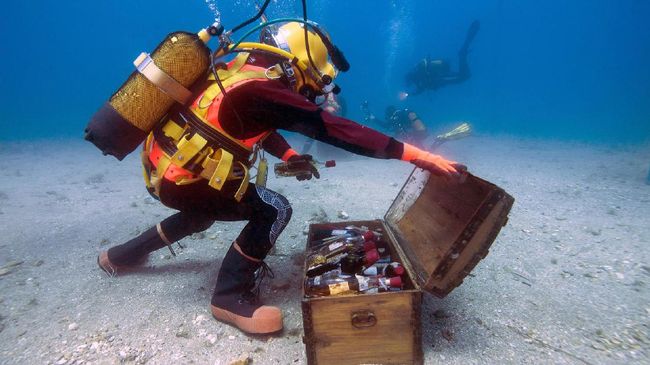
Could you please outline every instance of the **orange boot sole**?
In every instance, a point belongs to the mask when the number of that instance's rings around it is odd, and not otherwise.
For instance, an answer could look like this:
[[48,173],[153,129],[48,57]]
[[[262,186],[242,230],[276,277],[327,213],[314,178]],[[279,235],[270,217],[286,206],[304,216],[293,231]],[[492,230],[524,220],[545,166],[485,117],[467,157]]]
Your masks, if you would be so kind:
[[99,267],[111,277],[116,276],[119,270],[125,269],[125,267],[123,266],[113,264],[108,257],[107,251],[102,251],[99,255],[97,259],[97,263]]
[[227,310],[211,305],[211,312],[215,319],[235,326],[246,333],[255,334],[268,334],[280,331],[283,327],[283,319],[281,310],[279,308],[271,306],[262,306],[256,310],[251,317],[247,317],[241,316]]

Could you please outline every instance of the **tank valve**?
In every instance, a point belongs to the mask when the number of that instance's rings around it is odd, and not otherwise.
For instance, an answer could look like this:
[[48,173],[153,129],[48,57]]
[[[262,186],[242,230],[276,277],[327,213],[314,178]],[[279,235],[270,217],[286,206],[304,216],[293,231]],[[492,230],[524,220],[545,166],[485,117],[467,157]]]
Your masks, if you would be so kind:
[[207,28],[208,33],[212,36],[219,36],[224,32],[224,28],[222,24],[218,22],[216,22],[211,25],[211,26]]

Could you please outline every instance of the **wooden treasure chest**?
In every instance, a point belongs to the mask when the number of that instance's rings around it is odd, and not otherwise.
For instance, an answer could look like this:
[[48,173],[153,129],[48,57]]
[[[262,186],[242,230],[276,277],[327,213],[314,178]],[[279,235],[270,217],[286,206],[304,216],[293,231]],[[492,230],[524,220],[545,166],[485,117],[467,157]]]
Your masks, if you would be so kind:
[[306,289],[310,267],[306,260],[305,267],[302,306],[305,344],[308,363],[312,365],[381,364],[423,364],[420,316],[423,290],[443,298],[462,282],[479,261],[487,255],[489,248],[506,222],[514,199],[501,188],[470,174],[462,184],[451,184],[420,169],[414,169],[383,219],[312,224],[309,229],[307,253],[312,252],[317,232],[354,226],[382,233],[385,255],[389,255],[391,261],[401,264],[405,272],[401,276],[401,290],[334,293],[328,296],[311,296]]

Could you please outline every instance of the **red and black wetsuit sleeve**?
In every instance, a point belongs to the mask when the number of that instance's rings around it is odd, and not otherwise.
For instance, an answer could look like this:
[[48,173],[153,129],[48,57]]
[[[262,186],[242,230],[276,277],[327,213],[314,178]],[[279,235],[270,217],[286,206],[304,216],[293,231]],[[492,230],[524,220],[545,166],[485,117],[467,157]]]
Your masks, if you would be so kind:
[[274,131],[265,138],[262,142],[262,147],[268,152],[272,155],[280,159],[291,149],[291,147],[284,137],[278,133],[279,132]]
[[[288,89],[280,81],[254,81],[233,89],[228,94],[219,115],[223,127],[237,138],[237,129],[246,131],[241,137],[247,137],[264,131],[280,129],[299,133],[311,138],[339,147],[354,153],[375,158],[394,159],[400,159],[403,151],[403,143],[371,128],[362,125],[348,119],[336,116],[324,111],[315,104],[304,97]],[[241,128],[236,124],[244,124],[246,128]]]

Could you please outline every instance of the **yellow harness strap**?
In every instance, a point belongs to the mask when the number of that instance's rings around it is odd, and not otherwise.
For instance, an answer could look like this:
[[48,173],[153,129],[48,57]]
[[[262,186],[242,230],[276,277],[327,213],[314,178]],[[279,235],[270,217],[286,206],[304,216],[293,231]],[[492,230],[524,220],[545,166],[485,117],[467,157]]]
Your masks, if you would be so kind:
[[175,141],[180,140],[185,130],[186,129],[180,126],[176,123],[176,122],[171,119],[163,126],[162,130],[164,134],[165,135],[171,138]]
[[249,184],[249,171],[247,167],[241,162],[237,162],[241,167],[243,169],[244,175],[242,179],[242,183],[241,183],[239,188],[235,194],[235,198],[238,202],[242,199],[244,194],[246,191]]
[[[226,70],[216,70],[220,80],[223,81],[230,77],[239,71],[245,64],[249,56],[249,53],[244,53],[242,52],[237,55],[233,61],[232,65]],[[215,81],[214,73],[209,73],[208,80]]]
[[207,140],[201,136],[197,132],[188,140],[186,135],[182,137],[177,144],[178,149],[171,158],[174,164],[180,167],[184,167],[186,163],[196,156],[207,144]]
[[149,151],[151,142],[153,138],[153,133],[150,133],[147,138],[144,144],[141,156],[143,171],[143,176],[147,189],[154,189],[151,180],[151,173],[152,167],[151,163],[149,159]]
[[[201,178],[207,179],[209,186],[220,191],[227,180],[242,179],[239,187],[234,197],[238,202],[242,199],[249,184],[249,173],[247,165],[240,161],[236,161],[232,153],[221,148],[215,151],[207,145],[207,140],[196,133],[190,138],[186,135],[186,128],[180,126],[174,121],[170,119],[162,128],[164,134],[176,141],[178,151],[171,157],[163,153],[154,172],[150,170],[149,178],[145,177],[147,185],[154,188],[155,192],[159,193],[160,183],[172,163],[183,168],[187,163],[198,155],[197,161],[201,162],[202,170],[198,178],[181,178],[175,182],[179,185],[192,183]],[[248,79],[261,78],[267,78],[265,70],[259,70],[240,71],[245,66],[249,53],[240,53],[227,70],[218,70],[217,73],[223,87],[227,88],[237,83]],[[221,89],[215,80],[214,75],[210,73],[208,80],[214,81],[205,91],[197,103],[198,108],[189,109],[210,127],[219,130],[205,121],[207,114],[208,108],[221,93]],[[243,176],[235,175],[233,167],[236,162],[243,172]],[[142,156],[143,164],[149,163],[148,146]],[[241,142],[232,138],[227,133],[220,131],[227,137],[241,145]],[[151,134],[146,144],[150,145]]]
[[206,156],[202,163],[203,171],[201,172],[201,176],[207,179],[210,186],[218,190],[222,188],[228,177],[231,174],[233,166],[233,155],[229,152],[220,148],[211,155],[213,156]]
[[[237,178],[233,173],[233,155],[229,152],[223,149],[218,149],[214,154],[206,156],[202,163],[203,169],[200,176],[208,180],[208,185],[220,191],[227,179]],[[240,201],[248,186],[249,182],[249,175],[248,168],[241,162],[237,162],[240,166],[244,174],[242,181],[235,195],[235,200]]]
[[[197,104],[197,110],[196,111],[201,113],[204,118],[208,108],[212,103],[222,92],[218,84],[214,82],[207,88]],[[223,87],[227,88],[238,82],[248,79],[259,78],[265,78],[266,76],[264,71],[254,70],[256,71],[247,71],[239,72],[229,77],[221,82]]]

